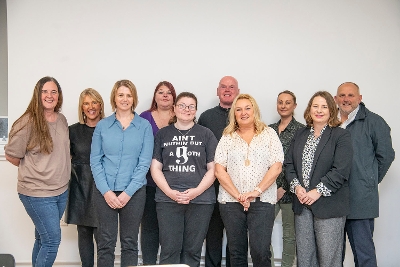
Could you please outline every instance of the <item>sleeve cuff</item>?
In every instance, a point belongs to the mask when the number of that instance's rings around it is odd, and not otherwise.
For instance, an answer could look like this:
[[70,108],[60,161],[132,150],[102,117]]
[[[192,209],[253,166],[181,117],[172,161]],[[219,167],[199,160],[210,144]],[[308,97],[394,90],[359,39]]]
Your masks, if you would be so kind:
[[317,192],[323,196],[326,197],[331,196],[331,192],[333,192],[327,188],[323,183],[324,182],[320,182],[316,187]]
[[298,179],[296,178],[295,178],[291,181],[290,186],[290,192],[294,193],[295,195],[296,191],[295,190],[296,186],[301,186],[301,185]]

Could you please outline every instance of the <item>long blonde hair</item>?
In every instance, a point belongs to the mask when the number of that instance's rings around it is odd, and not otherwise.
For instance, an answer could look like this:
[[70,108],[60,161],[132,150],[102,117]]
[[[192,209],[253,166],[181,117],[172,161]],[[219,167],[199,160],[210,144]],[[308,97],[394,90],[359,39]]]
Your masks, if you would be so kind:
[[239,127],[236,120],[235,113],[236,105],[237,101],[242,99],[246,99],[250,101],[253,107],[254,111],[254,127],[256,134],[260,134],[266,127],[268,127],[265,123],[261,121],[261,116],[259,107],[255,100],[251,95],[247,94],[239,94],[234,100],[228,116],[229,120],[229,122],[223,132],[223,135],[226,135],[231,134],[236,131]]
[[[59,112],[61,108],[63,101],[63,97],[62,90],[57,80],[52,77],[47,76],[42,78],[36,83],[31,100],[25,112],[13,123],[11,132],[10,133],[10,139],[14,137],[17,133],[26,127],[30,127],[31,129],[28,143],[27,148],[28,151],[39,145],[40,153],[50,154],[53,149],[53,142],[49,130],[47,121],[44,115],[44,109],[41,97],[42,93],[42,89],[45,83],[50,82],[54,82],[58,89],[58,101],[54,109],[54,112]],[[18,128],[14,128],[17,124],[26,119],[27,118],[26,122]]]

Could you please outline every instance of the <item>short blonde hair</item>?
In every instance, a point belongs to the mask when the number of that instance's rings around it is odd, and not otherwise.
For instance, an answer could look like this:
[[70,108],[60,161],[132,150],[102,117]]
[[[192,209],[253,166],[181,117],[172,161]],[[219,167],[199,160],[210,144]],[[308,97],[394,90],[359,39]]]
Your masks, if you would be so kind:
[[242,99],[246,99],[250,101],[253,107],[254,111],[254,127],[256,134],[260,134],[266,127],[268,127],[265,123],[261,121],[261,115],[259,107],[255,100],[251,95],[247,94],[239,94],[234,100],[228,116],[229,120],[229,122],[227,126],[223,131],[223,135],[226,135],[231,134],[236,131],[239,127],[236,120],[235,113],[236,105],[237,101]]
[[115,97],[117,93],[118,88],[119,88],[122,86],[124,86],[130,89],[133,99],[132,112],[134,112],[136,107],[137,107],[138,101],[137,89],[136,88],[134,84],[129,80],[120,80],[115,83],[113,88],[111,92],[110,101],[112,109],[114,112],[116,110],[116,106]]
[[100,114],[100,119],[103,119],[105,115],[104,114],[104,102],[101,96],[95,89],[91,88],[87,88],[81,92],[79,99],[78,110],[78,114],[79,122],[80,124],[84,124],[86,123],[86,119],[84,115],[83,108],[82,109],[84,98],[87,96],[91,97],[91,98],[99,103],[101,107]]
[[313,95],[309,101],[306,109],[304,113],[304,118],[306,122],[307,126],[311,127],[313,125],[313,121],[310,112],[311,106],[313,101],[315,97],[319,96],[325,99],[327,103],[330,117],[329,116],[328,125],[331,127],[336,127],[340,125],[341,123],[338,118],[338,110],[335,102],[334,99],[330,93],[326,91],[318,91]]

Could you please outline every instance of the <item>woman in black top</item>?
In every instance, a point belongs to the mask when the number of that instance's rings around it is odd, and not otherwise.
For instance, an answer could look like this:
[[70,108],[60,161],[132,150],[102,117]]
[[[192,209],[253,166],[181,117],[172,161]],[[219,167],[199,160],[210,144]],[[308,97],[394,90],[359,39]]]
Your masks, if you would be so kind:
[[83,91],[80,95],[78,109],[79,123],[69,126],[70,150],[72,164],[69,197],[66,215],[66,222],[69,224],[76,224],[78,232],[78,243],[79,251],[83,267],[94,267],[94,248],[93,237],[95,233],[97,222],[95,214],[95,205],[93,197],[94,181],[90,166],[90,153],[92,136],[97,122],[104,118],[104,104],[101,96],[95,89],[89,88]]

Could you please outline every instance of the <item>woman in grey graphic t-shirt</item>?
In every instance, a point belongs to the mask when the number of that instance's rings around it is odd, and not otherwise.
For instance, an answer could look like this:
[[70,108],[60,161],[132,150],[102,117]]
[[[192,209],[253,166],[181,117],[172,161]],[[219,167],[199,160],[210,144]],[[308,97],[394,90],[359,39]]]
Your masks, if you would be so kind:
[[215,195],[213,183],[215,179],[214,172],[214,153],[218,142],[210,130],[195,123],[195,118],[197,107],[197,97],[191,93],[184,92],[179,94],[174,104],[175,120],[170,125],[159,130],[155,138],[155,143],[151,171],[152,176],[158,187],[155,196],[159,226],[161,250],[160,264],[187,264],[192,267],[200,266],[201,250],[215,202]]

